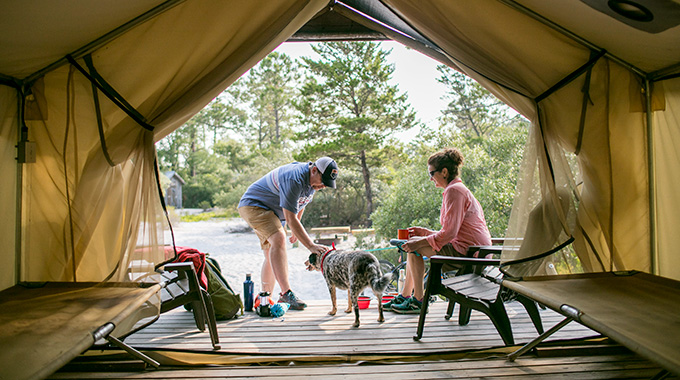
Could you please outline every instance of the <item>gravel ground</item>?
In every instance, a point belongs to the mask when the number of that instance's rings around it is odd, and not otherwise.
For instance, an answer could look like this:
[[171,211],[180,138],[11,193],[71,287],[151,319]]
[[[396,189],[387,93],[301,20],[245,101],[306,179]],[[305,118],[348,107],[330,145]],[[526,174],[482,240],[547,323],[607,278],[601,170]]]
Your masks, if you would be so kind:
[[[243,283],[247,273],[251,273],[256,295],[260,289],[261,269],[263,257],[258,238],[245,221],[239,218],[226,220],[216,220],[193,222],[181,222],[173,224],[176,245],[194,248],[208,254],[219,262],[224,276],[235,292],[243,294]],[[309,254],[308,250],[301,246],[294,248],[288,243],[289,280],[293,291],[303,300],[328,300],[329,296],[325,282],[320,272],[308,272],[304,264]],[[336,247],[351,249],[354,245],[351,237],[347,241],[343,241]],[[347,299],[342,291],[338,291],[338,300]],[[166,235],[166,241],[171,242],[169,231]],[[278,284],[273,292],[277,293],[280,291]]]

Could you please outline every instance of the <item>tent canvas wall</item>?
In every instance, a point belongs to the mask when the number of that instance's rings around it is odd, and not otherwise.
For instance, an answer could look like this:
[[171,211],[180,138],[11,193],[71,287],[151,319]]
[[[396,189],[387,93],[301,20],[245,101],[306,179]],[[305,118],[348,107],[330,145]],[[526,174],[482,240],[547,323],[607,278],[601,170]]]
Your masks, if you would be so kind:
[[[0,289],[22,281],[90,281],[121,280],[128,267],[140,259],[155,263],[162,262],[162,220],[155,181],[154,143],[178,127],[257,62],[328,6],[379,28],[383,34],[416,46],[433,45],[425,52],[471,76],[532,121],[532,131],[508,234],[523,237],[530,214],[542,198],[541,219],[534,226],[544,238],[532,250],[551,245],[566,235],[575,235],[578,255],[588,270],[636,269],[679,279],[680,255],[673,251],[680,244],[677,182],[680,92],[680,27],[671,24],[653,32],[636,28],[596,8],[607,1],[467,0],[374,0],[331,2],[324,0],[236,1],[170,0],[100,1],[95,5],[83,0],[54,3],[42,0],[4,1],[0,22],[0,155],[4,177],[0,185],[0,200],[5,216],[0,223],[0,233],[5,249],[0,258]],[[649,10],[662,3],[664,14],[677,15],[677,0],[639,0]],[[575,154],[579,174],[573,175],[565,152]]]

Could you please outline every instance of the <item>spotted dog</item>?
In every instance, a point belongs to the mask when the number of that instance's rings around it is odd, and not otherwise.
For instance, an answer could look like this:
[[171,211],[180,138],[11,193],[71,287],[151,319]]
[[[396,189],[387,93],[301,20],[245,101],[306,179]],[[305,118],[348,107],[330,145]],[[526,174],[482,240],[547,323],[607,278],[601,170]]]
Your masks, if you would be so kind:
[[382,294],[391,279],[391,274],[382,274],[378,260],[373,254],[362,250],[353,251],[335,250],[334,248],[323,254],[311,254],[305,264],[308,271],[321,271],[326,281],[332,301],[332,308],[328,315],[335,315],[337,310],[336,303],[336,288],[348,291],[348,306],[345,312],[350,313],[354,308],[355,316],[354,328],[360,326],[359,318],[358,297],[365,288],[370,288],[377,298],[379,314],[378,322],[384,322],[382,303]]

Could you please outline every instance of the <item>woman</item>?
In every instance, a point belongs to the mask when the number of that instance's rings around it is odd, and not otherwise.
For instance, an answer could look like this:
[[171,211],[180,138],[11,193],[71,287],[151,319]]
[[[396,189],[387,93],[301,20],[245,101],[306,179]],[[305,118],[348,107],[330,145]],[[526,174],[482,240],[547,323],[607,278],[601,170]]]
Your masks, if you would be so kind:
[[[465,256],[468,247],[472,245],[491,245],[491,239],[481,206],[468,188],[464,185],[459,177],[463,159],[462,155],[456,148],[448,148],[434,154],[428,159],[428,169],[430,180],[434,182],[436,187],[444,188],[440,217],[441,230],[435,231],[421,227],[408,227],[409,239],[402,245],[402,249],[409,253],[407,259],[407,276],[402,294],[398,295],[387,308],[402,314],[420,313],[424,294],[423,280],[424,276],[424,263],[423,256],[430,257],[434,255],[453,256]],[[412,291],[414,296],[410,297]]]

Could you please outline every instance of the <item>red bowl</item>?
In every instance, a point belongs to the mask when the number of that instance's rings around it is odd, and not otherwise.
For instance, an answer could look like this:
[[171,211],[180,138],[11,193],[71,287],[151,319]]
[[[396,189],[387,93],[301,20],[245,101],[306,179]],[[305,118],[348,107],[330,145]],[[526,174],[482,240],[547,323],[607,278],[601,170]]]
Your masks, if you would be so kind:
[[382,303],[384,304],[392,300],[395,297],[392,295],[383,295],[382,298]]
[[365,296],[359,296],[358,299],[358,305],[359,309],[365,309],[369,307],[371,301],[369,297]]

